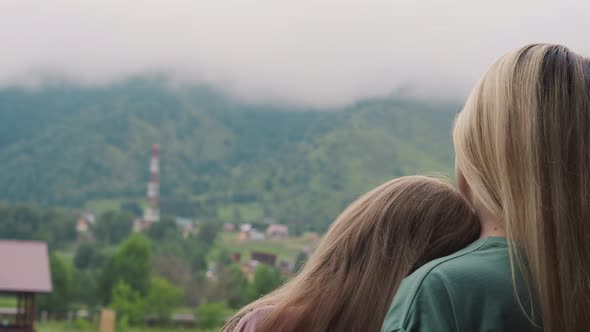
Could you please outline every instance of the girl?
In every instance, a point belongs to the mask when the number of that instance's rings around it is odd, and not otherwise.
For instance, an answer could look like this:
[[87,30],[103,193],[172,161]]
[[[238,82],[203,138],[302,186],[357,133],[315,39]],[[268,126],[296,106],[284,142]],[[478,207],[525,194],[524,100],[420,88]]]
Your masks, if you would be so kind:
[[314,253],[299,274],[282,287],[243,308],[223,328],[223,332],[270,331],[378,331],[392,299],[402,279],[412,271],[431,260],[454,252],[475,240],[479,234],[479,224],[471,210],[457,191],[443,181],[427,177],[414,176],[395,179],[372,190],[350,205],[334,222]]

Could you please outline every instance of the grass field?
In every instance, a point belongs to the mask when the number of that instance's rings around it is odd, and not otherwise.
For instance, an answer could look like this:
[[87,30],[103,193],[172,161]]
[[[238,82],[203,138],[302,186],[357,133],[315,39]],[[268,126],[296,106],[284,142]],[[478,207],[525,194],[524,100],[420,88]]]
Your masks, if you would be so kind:
[[314,243],[310,241],[308,235],[304,235],[297,237],[292,237],[285,240],[271,239],[260,241],[254,241],[248,240],[242,241],[238,241],[237,238],[238,233],[230,232],[224,232],[219,235],[212,255],[214,255],[221,250],[225,250],[231,253],[237,252],[241,254],[243,264],[249,258],[252,251],[257,251],[275,254],[278,256],[278,260],[284,260],[293,263],[298,253],[303,250],[306,246],[313,247]]
[[92,200],[88,201],[85,205],[85,209],[92,212],[97,216],[103,213],[108,211],[119,210],[122,203],[131,202],[137,202],[144,209],[146,204],[143,199],[123,198],[118,198],[116,199],[100,199]]
[[[240,204],[234,203],[232,204],[222,205],[218,207],[217,211],[217,215],[220,220],[226,222],[232,222],[239,218],[245,222],[251,222],[255,221],[260,220],[264,217],[264,213],[259,203],[250,203]],[[239,214],[239,216],[235,214]]]
[[9,308],[16,307],[17,301],[16,296],[13,296],[3,295],[1,296],[0,297],[0,307],[5,308]]

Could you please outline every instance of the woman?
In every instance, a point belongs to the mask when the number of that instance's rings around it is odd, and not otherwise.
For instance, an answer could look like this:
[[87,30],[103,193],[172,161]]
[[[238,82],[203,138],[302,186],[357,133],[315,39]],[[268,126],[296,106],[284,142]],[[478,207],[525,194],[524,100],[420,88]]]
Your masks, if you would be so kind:
[[413,270],[432,259],[450,254],[475,240],[479,234],[479,224],[471,210],[457,191],[443,181],[427,177],[413,176],[390,181],[367,193],[352,204],[336,219],[312,256],[299,274],[281,288],[247,306],[226,324],[223,331],[378,331],[395,292],[402,279]]
[[528,45],[501,58],[478,83],[456,121],[454,136],[458,184],[461,192],[474,208],[482,226],[481,239],[458,253],[430,263],[410,275],[400,287],[381,331],[527,331],[542,328],[546,331],[587,331],[590,326],[590,61],[560,45]]

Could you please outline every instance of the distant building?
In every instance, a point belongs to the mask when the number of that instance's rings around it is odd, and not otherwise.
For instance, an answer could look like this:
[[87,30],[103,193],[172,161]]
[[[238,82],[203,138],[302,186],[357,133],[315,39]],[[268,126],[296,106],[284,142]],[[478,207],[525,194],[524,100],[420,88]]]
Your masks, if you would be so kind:
[[236,229],[235,224],[231,223],[225,223],[223,226],[224,233],[225,232],[235,232]]
[[273,224],[269,225],[266,231],[267,236],[272,237],[283,239],[287,238],[289,234],[288,226],[283,224]]
[[95,224],[96,219],[94,214],[88,212],[84,212],[79,214],[76,222],[76,231],[78,235],[78,240],[81,241],[88,240],[92,239],[91,227]]
[[76,229],[77,233],[80,234],[85,234],[89,232],[91,225],[90,227],[90,223],[84,218],[85,217],[79,216],[77,220]]
[[206,278],[209,280],[216,280],[217,276],[216,277],[215,271],[209,270],[206,273]]
[[237,252],[235,252],[230,255],[232,262],[237,263],[239,263],[241,260],[241,253]]
[[265,234],[257,231],[258,230],[252,229],[249,234],[249,239],[253,241],[262,241],[266,239],[266,238]]
[[253,251],[251,254],[251,260],[254,261],[274,267],[276,263],[277,257],[275,254],[266,253]]
[[244,224],[240,225],[240,232],[237,237],[237,240],[241,242],[248,240],[257,241],[261,241],[266,239],[266,238],[265,234],[258,231],[254,228],[253,228],[251,224]]
[[253,227],[252,226],[251,224],[241,224],[240,227],[240,232],[242,232],[247,233],[251,231]]
[[75,314],[77,318],[85,319],[89,319],[90,318],[90,314],[89,314],[88,310],[84,309],[78,309]]
[[183,237],[188,237],[193,230],[194,226],[194,225],[193,221],[189,218],[176,217],[175,221],[177,225],[181,230]]
[[145,219],[139,218],[140,219],[135,219],[133,223],[133,232],[141,232],[148,229],[152,224],[152,222]]
[[197,318],[198,317],[193,314],[189,313],[173,313],[171,316],[171,321],[174,325],[178,327],[189,328],[193,328],[196,326]]
[[249,239],[249,231],[248,233],[244,232],[240,232],[236,237],[237,241],[239,242],[243,242]]
[[96,222],[96,218],[95,214],[94,214],[90,212],[84,212],[80,214],[82,215],[81,216],[85,218],[90,224],[94,224]]
[[15,298],[16,308],[0,308],[0,314],[2,318],[1,331],[24,332],[33,332],[36,310],[35,299],[37,293],[52,293],[52,283],[47,245],[43,242],[29,241],[0,240],[0,266],[2,266],[2,276],[0,280],[0,294],[4,296],[10,296]]

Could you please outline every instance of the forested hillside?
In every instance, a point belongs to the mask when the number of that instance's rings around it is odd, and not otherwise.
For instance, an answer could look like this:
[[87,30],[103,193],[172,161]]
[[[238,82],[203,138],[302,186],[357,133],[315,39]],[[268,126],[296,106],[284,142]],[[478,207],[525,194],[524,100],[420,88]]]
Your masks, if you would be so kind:
[[365,100],[341,109],[317,110],[283,106],[250,104],[235,100],[205,86],[169,89],[163,80],[140,78],[105,87],[81,87],[56,83],[34,90],[7,88],[0,90],[0,159],[2,163],[0,200],[11,202],[31,202],[55,206],[84,207],[89,202],[104,199],[141,202],[145,193],[151,144],[161,144],[161,201],[163,213],[224,221],[255,221],[269,216],[298,229],[311,228],[323,229],[346,203],[367,189],[389,178],[419,172],[439,171],[448,172],[452,169],[451,126],[458,105],[413,100],[391,97]]

